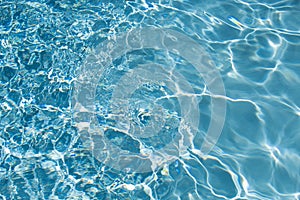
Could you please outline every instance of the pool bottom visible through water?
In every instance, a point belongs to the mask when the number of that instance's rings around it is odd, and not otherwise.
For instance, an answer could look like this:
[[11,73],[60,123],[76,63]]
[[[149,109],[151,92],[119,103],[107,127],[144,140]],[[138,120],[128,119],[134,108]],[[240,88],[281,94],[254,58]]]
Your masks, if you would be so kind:
[[300,5],[299,1],[237,1],[231,2],[217,1],[213,2],[195,1],[101,1],[38,1],[1,1],[0,7],[0,199],[203,199],[300,199],[300,151],[298,143],[300,135],[300,111],[298,86],[300,82],[300,31],[299,27]]

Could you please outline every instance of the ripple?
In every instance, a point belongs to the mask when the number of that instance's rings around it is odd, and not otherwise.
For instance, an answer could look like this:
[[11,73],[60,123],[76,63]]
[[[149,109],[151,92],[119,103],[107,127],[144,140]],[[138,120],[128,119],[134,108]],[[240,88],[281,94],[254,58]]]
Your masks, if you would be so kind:
[[[4,0],[0,5],[0,199],[64,199],[68,197],[82,199],[295,199],[299,199],[299,122],[300,110],[298,86],[300,82],[299,59],[299,5],[299,1],[273,1],[269,0],[259,1],[242,0],[231,2],[219,1],[209,2],[188,0],[184,1],[105,1],[90,1],[84,2],[45,0],[37,2]],[[78,79],[78,72],[82,72],[84,64],[90,55],[99,53],[99,44],[115,41],[123,33],[148,27],[178,32],[194,41],[202,48],[201,52],[210,57],[208,65],[218,72],[226,90],[226,95],[214,95],[214,91],[210,90],[206,73],[199,73],[193,62],[203,55],[195,52],[184,57],[184,50],[192,51],[193,45],[185,46],[186,42],[182,37],[177,43],[184,46],[167,47],[170,41],[161,45],[162,41],[153,30],[144,37],[131,37],[128,44],[116,43],[121,47],[132,46],[136,51],[118,52],[120,56],[109,63],[101,74],[83,73],[87,76],[95,77],[96,81],[86,82],[86,86],[95,88],[96,94],[84,93],[79,98],[96,97],[90,105],[94,105],[95,124],[105,127],[103,138],[77,129],[72,108],[72,100]],[[213,149],[207,154],[200,151],[212,120],[220,121],[219,116],[212,117],[213,99],[226,100],[227,112],[222,134]],[[136,171],[115,167],[121,152],[137,153],[142,159],[155,152],[172,155],[172,159],[158,154],[148,161],[156,161],[157,167],[151,167],[152,162],[144,162],[146,171]],[[179,134],[185,121],[189,121],[193,131],[183,137]],[[138,39],[147,40],[152,49],[146,49],[139,46]],[[106,149],[109,139],[118,149],[112,153]],[[91,152],[90,141],[94,141],[99,146]],[[89,122],[89,115],[82,115],[88,119],[82,123],[83,127]],[[105,159],[111,159],[113,165],[105,164]],[[103,52],[97,59],[107,56],[108,52]],[[127,87],[119,87],[128,82]],[[100,67],[98,62],[94,67]]]

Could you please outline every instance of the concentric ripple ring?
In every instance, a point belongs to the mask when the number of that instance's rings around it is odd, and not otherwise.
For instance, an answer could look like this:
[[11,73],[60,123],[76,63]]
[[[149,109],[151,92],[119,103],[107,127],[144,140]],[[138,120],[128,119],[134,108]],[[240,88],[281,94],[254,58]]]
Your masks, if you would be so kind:
[[[122,171],[127,170],[137,172],[147,172],[152,171],[166,162],[177,158],[188,146],[189,141],[192,141],[191,135],[197,129],[200,118],[197,102],[193,96],[186,95],[178,96],[181,108],[182,118],[179,128],[179,132],[171,143],[166,145],[164,148],[157,150],[146,148],[140,143],[140,153],[134,153],[120,149],[117,145],[108,142],[104,135],[107,128],[100,125],[96,116],[95,102],[96,90],[99,80],[105,71],[111,66],[113,61],[132,51],[146,49],[165,50],[181,57],[193,65],[203,79],[210,93],[211,101],[211,120],[203,143],[200,150],[201,154],[208,154],[212,149],[216,143],[222,131],[224,124],[226,112],[226,107],[225,92],[224,84],[220,75],[209,56],[200,45],[194,40],[180,32],[174,30],[148,27],[137,28],[125,33],[116,36],[111,40],[106,40],[100,43],[92,54],[86,58],[83,68],[78,72],[78,76],[74,89],[72,101],[72,106],[75,122],[82,140],[94,154],[97,159],[109,166]],[[167,76],[163,76],[151,79],[149,76],[143,76],[144,70],[157,69],[161,71],[161,66],[154,64],[140,65],[132,70],[133,71],[121,78],[115,89],[111,99],[112,105],[117,105],[126,112],[127,99],[140,85],[128,83],[130,80],[134,82],[130,77],[143,78],[147,81],[161,81],[173,88],[173,92],[178,92],[174,86],[167,81]],[[177,79],[186,93],[193,93],[192,89],[180,75],[176,75]],[[116,126],[116,130],[125,134],[129,134],[131,138],[138,140],[135,135],[130,135],[126,127]],[[125,83],[129,84],[126,91],[122,90]],[[189,112],[186,112],[186,106],[189,106]],[[129,123],[125,119],[123,124]]]

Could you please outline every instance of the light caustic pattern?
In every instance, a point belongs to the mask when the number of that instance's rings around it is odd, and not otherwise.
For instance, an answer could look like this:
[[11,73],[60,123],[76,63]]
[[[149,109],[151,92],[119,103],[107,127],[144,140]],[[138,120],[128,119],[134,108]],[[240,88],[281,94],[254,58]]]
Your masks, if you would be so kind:
[[[84,66],[79,73],[73,98],[74,118],[82,140],[93,153],[95,157],[108,166],[121,171],[140,172],[151,172],[181,157],[188,155],[189,150],[202,155],[207,155],[216,143],[221,133],[224,124],[226,111],[225,88],[221,77],[210,58],[197,42],[182,33],[173,30],[146,27],[135,29],[99,44],[95,52],[86,59]],[[198,73],[203,79],[211,98],[211,110],[210,123],[202,145],[200,149],[196,149],[192,143],[199,126],[200,118],[200,113],[197,96],[202,94],[196,94],[189,80],[170,66],[164,66],[155,62],[149,63],[139,63],[122,76],[114,87],[109,104],[110,110],[110,120],[114,122],[113,126],[107,123],[99,123],[95,102],[97,86],[105,71],[111,67],[113,61],[130,52],[145,49],[165,50],[183,58],[195,67]],[[154,105],[147,111],[139,109],[143,121],[147,117],[147,122],[143,128],[130,119],[131,107],[129,102],[134,101],[133,94],[145,84],[157,84],[170,90],[180,104],[180,115],[178,124],[167,125],[168,112],[164,106],[154,102],[148,102]],[[170,128],[176,132],[167,143],[158,148],[146,144],[142,140],[154,138],[161,132]],[[136,143],[137,151],[125,149],[114,142],[107,136],[118,134],[128,138]],[[179,127],[174,129],[171,125]],[[166,99],[171,98],[165,95]]]
[[[0,180],[0,199],[212,199],[282,199],[295,200],[300,198],[300,90],[300,0],[262,1],[250,1],[246,0],[228,1],[155,0],[147,1],[33,1],[13,1],[5,0],[0,3]],[[214,119],[219,120],[212,111],[217,111],[214,102],[223,96],[207,86],[218,77],[216,71],[220,72],[226,91],[226,121],[216,145],[210,153],[209,137],[213,138],[212,145],[216,142],[218,132],[208,131]],[[163,29],[135,29],[125,33],[133,27],[159,27]],[[184,52],[192,52],[193,58],[184,57]],[[215,64],[215,68],[203,49],[205,49]],[[71,101],[76,112],[72,118]],[[170,35],[174,36],[175,41],[168,40]],[[199,125],[198,134],[195,126],[198,121]],[[144,170],[150,173],[133,173]],[[204,78],[213,73],[212,79]],[[89,52],[97,45],[95,52]],[[201,59],[201,65],[195,64]],[[117,163],[125,168],[121,170]],[[197,52],[191,49],[198,48]]]

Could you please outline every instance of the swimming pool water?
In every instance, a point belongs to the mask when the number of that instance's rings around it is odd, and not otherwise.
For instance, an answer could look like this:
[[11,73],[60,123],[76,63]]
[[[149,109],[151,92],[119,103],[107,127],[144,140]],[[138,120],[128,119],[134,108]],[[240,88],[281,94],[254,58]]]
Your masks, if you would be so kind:
[[57,1],[53,0],[29,1],[5,1],[0,2],[0,199],[181,199],[185,200],[216,199],[300,199],[300,91],[300,2],[296,0],[232,1],[152,0],[148,1]]

